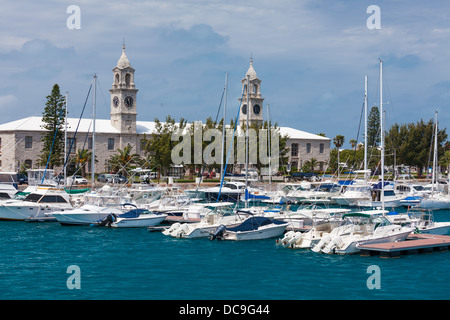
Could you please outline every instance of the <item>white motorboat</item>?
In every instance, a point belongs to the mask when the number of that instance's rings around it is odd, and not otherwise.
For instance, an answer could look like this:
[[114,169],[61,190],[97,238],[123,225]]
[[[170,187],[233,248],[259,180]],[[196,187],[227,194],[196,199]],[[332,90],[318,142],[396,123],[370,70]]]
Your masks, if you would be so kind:
[[204,194],[206,201],[212,202],[217,201],[236,202],[240,200],[241,196],[243,196],[245,191],[245,183],[238,181],[228,181],[223,184],[221,188],[219,184],[213,187],[207,188],[204,189]]
[[73,207],[70,201],[70,196],[64,190],[52,187],[53,186],[39,186],[35,187],[30,187],[23,193],[27,195],[23,198],[16,198],[5,200],[0,202],[0,220],[21,220],[36,219],[40,218],[49,220],[51,218],[51,214],[55,211],[60,211],[71,210]]
[[353,183],[346,187],[345,191],[341,195],[333,197],[337,204],[343,206],[355,206],[358,201],[367,201],[371,199],[371,185],[362,180],[355,180]]
[[62,225],[90,225],[100,220],[104,219],[109,215],[113,213],[116,214],[120,214],[124,212],[118,208],[114,207],[104,207],[91,204],[85,204],[80,207],[69,210],[52,212],[52,216]]
[[409,226],[413,228],[415,233],[429,234],[440,235],[450,235],[450,222],[438,222],[434,220],[434,216],[432,211],[430,210],[415,209],[414,211],[409,211],[406,213],[391,213],[386,216],[391,222],[395,224],[399,224],[405,226]]
[[148,227],[157,225],[166,220],[167,214],[159,213],[153,213],[145,209],[139,209],[137,208],[120,214],[112,213],[105,218],[92,224],[94,226],[107,226],[117,228],[127,228]]
[[[380,183],[373,187],[372,192],[372,198],[368,200],[361,201],[357,201],[356,204],[359,207],[369,207],[371,208],[382,207],[382,206],[390,208],[394,208],[402,206],[401,200],[405,199],[406,196],[396,194],[394,190],[393,185],[387,183],[382,189]],[[383,191],[384,197],[381,196]]]
[[434,220],[433,212],[428,212],[426,213],[421,213],[417,220],[416,218],[411,225],[417,233],[429,234],[438,235],[450,235],[450,222],[438,222]]
[[231,207],[236,204],[229,202],[223,203],[214,203],[204,204],[203,207],[209,211],[204,214],[200,221],[195,223],[175,223],[169,228],[168,228],[162,232],[163,234],[177,238],[197,238],[208,237],[221,225],[230,226],[235,225],[240,223],[248,217],[248,214],[233,211]]
[[330,254],[353,254],[360,251],[358,246],[364,244],[384,243],[391,242],[404,241],[413,230],[413,228],[390,223],[388,219],[384,217],[386,210],[372,210],[370,211],[354,212],[343,215],[343,223],[339,226],[333,229],[330,234],[322,238],[320,242],[311,249],[315,252],[320,252]]
[[233,227],[228,227],[224,225],[219,226],[211,237],[210,239],[242,241],[240,240],[258,240],[272,238],[281,236],[284,232],[288,224],[287,222],[274,219],[274,220],[264,217],[250,217],[240,224]]
[[435,193],[428,196],[424,197],[423,197],[418,205],[419,208],[430,210],[441,210],[450,209],[450,195],[442,193]]
[[293,231],[287,231],[282,239],[277,240],[277,244],[288,248],[297,249],[306,249],[314,247],[322,238],[330,234],[333,229],[342,223],[342,217],[344,213],[347,213],[351,210],[345,209],[309,209],[302,214],[312,220],[312,226],[307,232]]

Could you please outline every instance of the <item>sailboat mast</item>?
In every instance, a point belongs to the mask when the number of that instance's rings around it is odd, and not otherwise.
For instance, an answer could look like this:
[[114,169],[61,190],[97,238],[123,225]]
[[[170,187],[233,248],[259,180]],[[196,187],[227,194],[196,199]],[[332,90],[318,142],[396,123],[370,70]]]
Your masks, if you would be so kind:
[[364,177],[366,182],[368,180],[367,165],[367,153],[368,149],[367,142],[367,125],[368,127],[367,121],[368,123],[367,104],[368,98],[367,94],[367,90],[368,80],[367,75],[365,75],[365,90],[364,99],[365,117],[365,121],[364,148]]
[[[249,153],[249,111],[250,113],[249,106],[250,108],[249,99],[250,92],[249,89],[249,81],[250,75],[247,75],[247,89],[246,87],[247,93],[247,98],[246,119],[246,161],[245,168],[246,166],[245,185],[245,191],[247,194],[248,190],[248,173]],[[248,208],[248,199],[245,199],[245,208]]]
[[67,119],[68,95],[68,91],[66,91],[65,104],[65,120],[64,139],[64,177],[63,184],[64,182],[64,187],[66,186],[67,172],[67,160],[66,160],[68,155],[67,154]]
[[271,146],[270,125],[271,127],[270,123],[269,108],[269,104],[267,104],[267,113],[268,131],[268,149],[269,167],[269,185],[271,186],[272,181],[271,166]]
[[224,107],[223,123],[222,138],[222,149],[221,168],[221,177],[224,177],[225,174],[224,169],[224,157],[225,143],[225,139],[226,129],[225,131],[226,123],[226,111],[227,105],[228,77],[228,73],[226,73],[225,82],[225,88]]
[[437,109],[435,112],[435,122],[434,147],[433,160],[432,179],[432,191],[434,192],[436,188],[437,182],[437,168],[438,164],[437,159],[437,151],[438,145],[437,136],[438,132],[437,113]]
[[386,209],[385,208],[384,203],[384,152],[385,154],[384,145],[384,131],[383,110],[383,106],[382,85],[382,66],[383,62],[380,58],[380,120],[381,142],[381,194],[382,210]]
[[94,74],[93,85],[93,126],[92,143],[92,147],[91,174],[91,188],[94,188],[95,184],[95,133],[96,127],[95,129],[96,119],[96,78],[97,78],[96,74]]

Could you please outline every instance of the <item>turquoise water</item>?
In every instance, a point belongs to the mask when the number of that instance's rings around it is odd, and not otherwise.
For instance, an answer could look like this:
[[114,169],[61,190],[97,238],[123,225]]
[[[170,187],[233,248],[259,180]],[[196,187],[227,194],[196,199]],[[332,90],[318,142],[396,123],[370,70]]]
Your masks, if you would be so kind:
[[[253,300],[344,299],[450,299],[450,252],[440,252],[405,256],[395,259],[383,259],[379,257],[343,256],[324,255],[308,251],[292,250],[276,246],[274,239],[244,242],[212,241],[208,239],[174,239],[157,232],[149,232],[145,229],[118,229],[75,226],[62,226],[58,223],[0,222],[0,232],[2,239],[0,247],[0,299],[132,299],[173,300]],[[78,266],[80,271],[80,289],[69,289],[66,282],[72,273],[67,273],[67,268],[72,265]],[[380,268],[380,289],[369,289],[366,282],[371,275],[367,270],[373,264]],[[450,221],[450,212],[438,212],[435,220]]]

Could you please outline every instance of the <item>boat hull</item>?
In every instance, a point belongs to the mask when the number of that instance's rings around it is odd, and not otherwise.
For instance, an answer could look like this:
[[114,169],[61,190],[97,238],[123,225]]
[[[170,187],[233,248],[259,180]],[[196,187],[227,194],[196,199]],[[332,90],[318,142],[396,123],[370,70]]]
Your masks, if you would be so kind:
[[402,241],[406,240],[406,239],[411,232],[411,230],[405,229],[405,231],[390,235],[382,237],[378,237],[373,239],[366,239],[358,240],[354,241],[344,248],[340,249],[336,248],[335,251],[336,254],[353,254],[361,252],[358,246],[362,245],[371,244],[385,243]]
[[205,197],[206,201],[211,202],[221,201],[228,202],[237,202],[243,194],[242,192],[221,192],[219,195],[219,192],[207,191],[205,193]]
[[161,215],[156,215],[140,216],[136,218],[120,218],[116,221],[111,224],[111,227],[120,228],[131,228],[148,227],[157,225],[164,221],[167,216],[168,215],[159,214]]
[[284,232],[287,226],[287,223],[280,225],[272,226],[265,228],[260,228],[256,230],[246,231],[237,231],[233,232],[227,231],[224,236],[223,240],[233,240],[237,241],[250,240],[256,240],[267,239],[281,236]]
[[65,211],[60,211],[52,213],[52,216],[62,225],[90,225],[101,220],[105,219],[108,215],[113,213],[120,214],[123,212],[118,209],[112,208],[105,208],[98,210],[83,210],[81,207],[80,209],[76,209]]

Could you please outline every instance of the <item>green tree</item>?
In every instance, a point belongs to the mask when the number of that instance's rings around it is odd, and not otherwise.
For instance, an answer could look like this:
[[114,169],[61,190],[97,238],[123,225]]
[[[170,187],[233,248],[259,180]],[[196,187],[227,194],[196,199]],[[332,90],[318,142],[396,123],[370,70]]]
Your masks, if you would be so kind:
[[78,149],[74,160],[77,166],[77,167],[81,168],[81,173],[83,177],[86,177],[86,167],[91,159],[92,157],[92,152],[91,152],[86,149]]
[[[150,167],[158,168],[158,177],[162,173],[167,176],[171,164],[172,164],[171,154],[173,146],[174,146],[178,143],[171,140],[172,133],[179,128],[174,119],[169,115],[167,115],[165,123],[161,123],[159,119],[155,119],[155,131],[151,133],[148,139],[146,135],[141,141],[143,145],[144,152],[149,160]],[[180,119],[180,125],[184,127],[185,125],[185,119]]]
[[132,146],[129,144],[122,149],[117,149],[117,153],[110,157],[109,163],[112,167],[113,171],[120,172],[123,176],[128,177],[128,172],[134,168],[138,165],[142,163],[142,160],[139,154],[135,153],[132,153]]
[[[433,137],[435,128],[434,120],[431,120],[426,123],[421,119],[419,122],[406,124],[402,125],[394,124],[387,133],[385,137],[386,144],[386,148],[393,150],[395,147],[396,161],[397,164],[404,164],[410,166],[414,166],[417,168],[418,176],[421,177],[424,168],[432,165],[433,141]],[[438,129],[438,155],[444,155],[444,145],[447,139],[446,129]]]
[[38,162],[39,164],[44,166],[47,164],[48,156],[51,153],[49,161],[49,167],[52,168],[56,165],[62,165],[64,161],[64,134],[65,110],[65,97],[60,94],[60,89],[58,84],[55,84],[52,89],[51,94],[46,97],[47,99],[44,110],[42,120],[43,123],[42,128],[46,130],[42,137],[44,144],[39,157]]
[[340,163],[339,154],[340,153],[339,151],[340,147],[342,147],[345,141],[345,137],[342,135],[337,135],[333,138],[333,142],[337,149],[337,171],[339,168],[339,161]]
[[369,148],[378,146],[381,140],[380,135],[379,128],[380,130],[380,112],[378,108],[379,107],[373,106],[375,107],[372,107],[368,117],[367,124],[368,125],[367,130],[367,144]]

